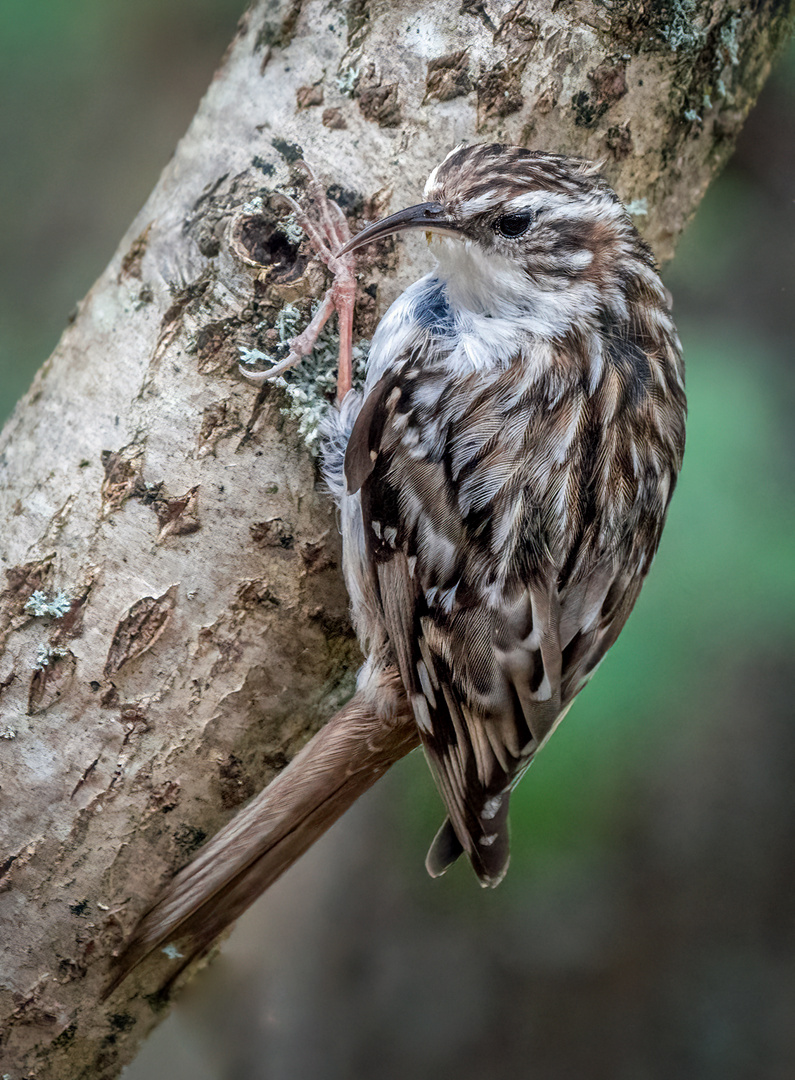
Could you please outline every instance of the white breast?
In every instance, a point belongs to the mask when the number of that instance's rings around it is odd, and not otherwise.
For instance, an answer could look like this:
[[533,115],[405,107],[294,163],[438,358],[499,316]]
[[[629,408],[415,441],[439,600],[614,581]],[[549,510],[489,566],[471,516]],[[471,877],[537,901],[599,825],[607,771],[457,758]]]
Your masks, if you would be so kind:
[[441,237],[435,246],[440,262],[435,270],[410,286],[390,307],[378,327],[371,344],[366,394],[396,362],[411,352],[428,364],[445,363],[453,376],[500,369],[521,355],[525,358],[530,379],[537,377],[550,356],[549,342],[561,339],[574,325],[582,327],[583,313],[599,308],[595,285],[585,282],[571,282],[564,288],[541,288],[532,281],[516,262],[500,255],[484,253],[476,243]]

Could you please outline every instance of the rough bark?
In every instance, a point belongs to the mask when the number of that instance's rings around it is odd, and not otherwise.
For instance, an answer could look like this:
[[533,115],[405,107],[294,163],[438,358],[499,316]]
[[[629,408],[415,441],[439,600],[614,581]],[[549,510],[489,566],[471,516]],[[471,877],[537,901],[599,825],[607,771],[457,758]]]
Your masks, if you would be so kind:
[[[419,199],[426,173],[456,141],[498,140],[598,158],[660,258],[666,259],[712,177],[726,158],[788,26],[791,5],[616,1],[611,5],[547,0],[386,3],[294,0],[258,4],[249,12],[174,159],[2,434],[0,500],[0,735],[0,1064],[11,1078],[114,1077],[163,1013],[163,1003],[137,994],[145,980],[98,1008],[109,955],[162,884],[240,804],[263,786],[350,692],[358,654],[347,620],[334,516],[295,424],[282,416],[282,390],[254,390],[237,372],[238,346],[267,348],[280,310],[294,301],[305,316],[325,277],[290,231],[276,192],[301,189],[294,162],[306,159],[348,212],[352,224]],[[378,316],[403,285],[428,265],[420,242],[410,239],[362,266],[358,332],[368,337]]]

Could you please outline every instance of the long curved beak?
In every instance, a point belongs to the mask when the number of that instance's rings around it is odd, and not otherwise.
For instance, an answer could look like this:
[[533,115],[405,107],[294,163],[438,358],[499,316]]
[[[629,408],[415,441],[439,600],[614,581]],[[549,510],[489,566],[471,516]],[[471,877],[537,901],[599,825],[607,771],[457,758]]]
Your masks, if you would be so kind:
[[389,235],[412,228],[419,228],[432,233],[460,234],[461,228],[446,214],[443,205],[433,202],[428,202],[413,206],[392,215],[363,229],[338,252],[339,256],[344,255],[374,241],[379,240]]

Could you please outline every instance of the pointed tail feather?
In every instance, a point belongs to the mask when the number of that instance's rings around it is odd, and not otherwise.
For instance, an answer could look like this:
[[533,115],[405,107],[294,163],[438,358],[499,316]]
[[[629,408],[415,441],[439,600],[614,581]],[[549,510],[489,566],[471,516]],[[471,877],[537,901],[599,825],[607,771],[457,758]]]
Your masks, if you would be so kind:
[[[378,718],[359,693],[314,737],[272,783],[232,819],[172,881],[137,926],[117,963],[113,979],[104,994],[106,998],[149,953],[165,943],[178,942],[184,966],[208,950],[213,940],[312,845],[388,768],[420,743],[412,711],[405,705],[397,715],[388,719]],[[390,678],[392,695],[399,686],[396,676]]]
[[448,816],[435,836],[427,855],[425,863],[426,869],[430,876],[434,878],[438,877],[445,873],[457,860],[463,853],[464,849],[454,830],[452,823]]
[[446,819],[434,838],[426,858],[425,865],[430,876],[436,878],[445,873],[462,854],[466,853],[481,885],[485,887],[494,887],[500,883],[507,872],[510,856],[507,797],[496,813],[490,813],[486,815],[489,820],[489,830],[471,830],[478,839],[478,847],[474,846],[473,836],[469,836],[471,850],[465,848],[458,836],[450,817]]

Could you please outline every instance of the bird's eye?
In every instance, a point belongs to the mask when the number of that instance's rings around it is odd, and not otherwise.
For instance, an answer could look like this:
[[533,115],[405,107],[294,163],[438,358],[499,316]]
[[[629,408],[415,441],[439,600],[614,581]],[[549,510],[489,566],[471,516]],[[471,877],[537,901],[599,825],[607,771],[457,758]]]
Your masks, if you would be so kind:
[[531,225],[534,219],[534,212],[528,208],[518,213],[503,215],[497,220],[494,227],[496,231],[506,238],[517,238],[523,235]]

